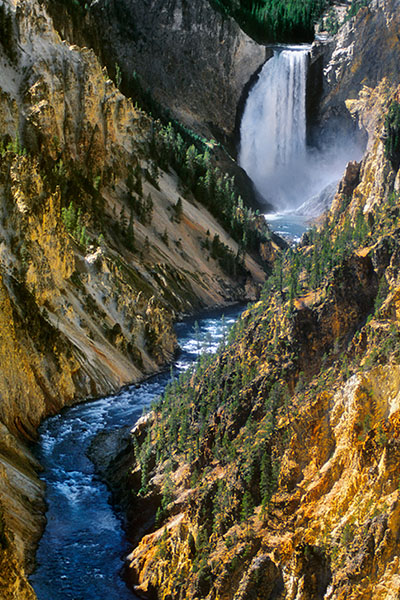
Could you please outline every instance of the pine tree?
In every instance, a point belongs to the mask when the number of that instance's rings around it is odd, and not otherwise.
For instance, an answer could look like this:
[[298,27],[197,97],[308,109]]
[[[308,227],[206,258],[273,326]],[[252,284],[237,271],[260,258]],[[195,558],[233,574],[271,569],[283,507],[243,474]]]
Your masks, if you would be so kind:
[[82,226],[80,234],[79,241],[80,245],[86,248],[88,241],[86,231],[86,227],[84,226]]
[[163,234],[160,236],[162,240],[166,246],[169,246],[169,238],[167,229],[165,227]]
[[152,197],[150,193],[149,192],[143,206],[143,224],[150,224],[152,220],[152,216],[153,208],[154,205]]
[[135,247],[135,241],[133,223],[133,210],[131,209],[130,213],[130,217],[126,235],[126,245],[129,250],[134,251]]
[[61,211],[61,215],[65,226],[68,232],[72,234],[75,229],[77,220],[77,216],[75,208],[72,200],[67,208],[63,207]]
[[246,490],[243,496],[241,506],[241,520],[245,520],[251,516],[253,512],[254,508],[254,503],[251,495],[249,491],[247,490]]
[[175,206],[174,205],[175,215],[175,219],[177,223],[180,223],[182,219],[183,213],[182,199],[179,197]]

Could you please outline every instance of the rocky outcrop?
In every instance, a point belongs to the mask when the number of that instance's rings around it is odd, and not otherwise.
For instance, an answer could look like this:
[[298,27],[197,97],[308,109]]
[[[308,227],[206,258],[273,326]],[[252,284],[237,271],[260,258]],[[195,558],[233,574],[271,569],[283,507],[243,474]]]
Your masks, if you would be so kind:
[[358,137],[361,144],[365,143],[365,130],[363,124],[352,119],[346,107],[346,101],[357,98],[364,86],[375,88],[384,78],[393,85],[400,83],[400,72],[399,68],[400,52],[399,35],[400,19],[396,0],[371,0],[367,6],[360,8],[356,15],[343,23],[335,37],[326,43],[317,42],[312,49],[312,63],[318,64],[318,71],[323,73],[322,80],[315,79],[320,98],[312,104],[316,109],[312,120],[315,125],[314,135],[327,144],[334,144],[340,136],[347,140],[347,145],[354,136]]

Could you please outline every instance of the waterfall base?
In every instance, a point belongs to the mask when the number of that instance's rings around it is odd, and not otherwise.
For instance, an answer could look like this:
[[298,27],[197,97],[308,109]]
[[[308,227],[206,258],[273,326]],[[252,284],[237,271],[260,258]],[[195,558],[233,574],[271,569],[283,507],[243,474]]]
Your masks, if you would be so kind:
[[302,235],[310,227],[310,220],[303,215],[299,215],[294,212],[288,212],[286,213],[268,213],[264,215],[265,218],[272,231],[284,239],[291,244],[297,244],[300,240]]
[[280,213],[266,213],[265,217],[269,225],[274,232],[282,237],[292,243],[298,243],[302,235],[316,219],[328,211],[331,205],[339,183],[335,181],[323,188],[321,192],[313,196],[296,209],[287,211]]

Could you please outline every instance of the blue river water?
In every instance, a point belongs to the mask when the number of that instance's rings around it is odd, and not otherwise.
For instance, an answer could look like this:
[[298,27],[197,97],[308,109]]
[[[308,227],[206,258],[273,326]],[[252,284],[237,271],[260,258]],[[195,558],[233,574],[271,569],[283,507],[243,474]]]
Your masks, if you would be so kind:
[[[137,597],[126,586],[121,576],[125,557],[130,549],[123,531],[120,518],[111,506],[109,491],[96,475],[93,464],[86,455],[90,443],[100,431],[111,431],[122,426],[133,425],[154,398],[162,393],[171,375],[169,370],[145,381],[139,386],[130,386],[115,395],[77,405],[45,420],[39,430],[39,440],[34,451],[44,468],[41,478],[46,482],[47,524],[36,555],[37,567],[30,580],[39,600],[131,600]],[[229,327],[235,322],[244,307],[235,306],[197,316],[197,327],[194,319],[188,319],[175,325],[181,352],[174,366],[175,375],[188,368],[204,348],[213,353]]]
[[310,226],[310,222],[303,216],[288,212],[289,213],[266,214],[265,218],[272,231],[290,243],[297,243],[300,241],[301,237]]

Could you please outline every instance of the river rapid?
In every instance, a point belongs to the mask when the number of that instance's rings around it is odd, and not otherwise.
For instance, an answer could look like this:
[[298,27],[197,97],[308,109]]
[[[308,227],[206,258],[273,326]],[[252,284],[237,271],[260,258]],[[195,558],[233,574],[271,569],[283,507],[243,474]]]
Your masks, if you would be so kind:
[[[131,600],[136,597],[126,586],[121,576],[125,558],[130,548],[122,528],[121,519],[110,503],[110,492],[95,474],[94,466],[87,456],[88,449],[95,436],[101,431],[112,431],[123,426],[133,425],[154,398],[162,393],[171,376],[169,370],[144,381],[140,386],[129,386],[116,395],[80,404],[64,410],[59,414],[44,421],[39,430],[39,439],[34,452],[44,468],[41,478],[46,482],[47,524],[36,555],[37,567],[30,580],[39,600]],[[175,325],[181,352],[173,368],[174,376],[188,368],[203,349],[214,353],[222,338],[244,308],[236,306],[206,313],[197,317],[197,327],[194,319],[188,319]]]

